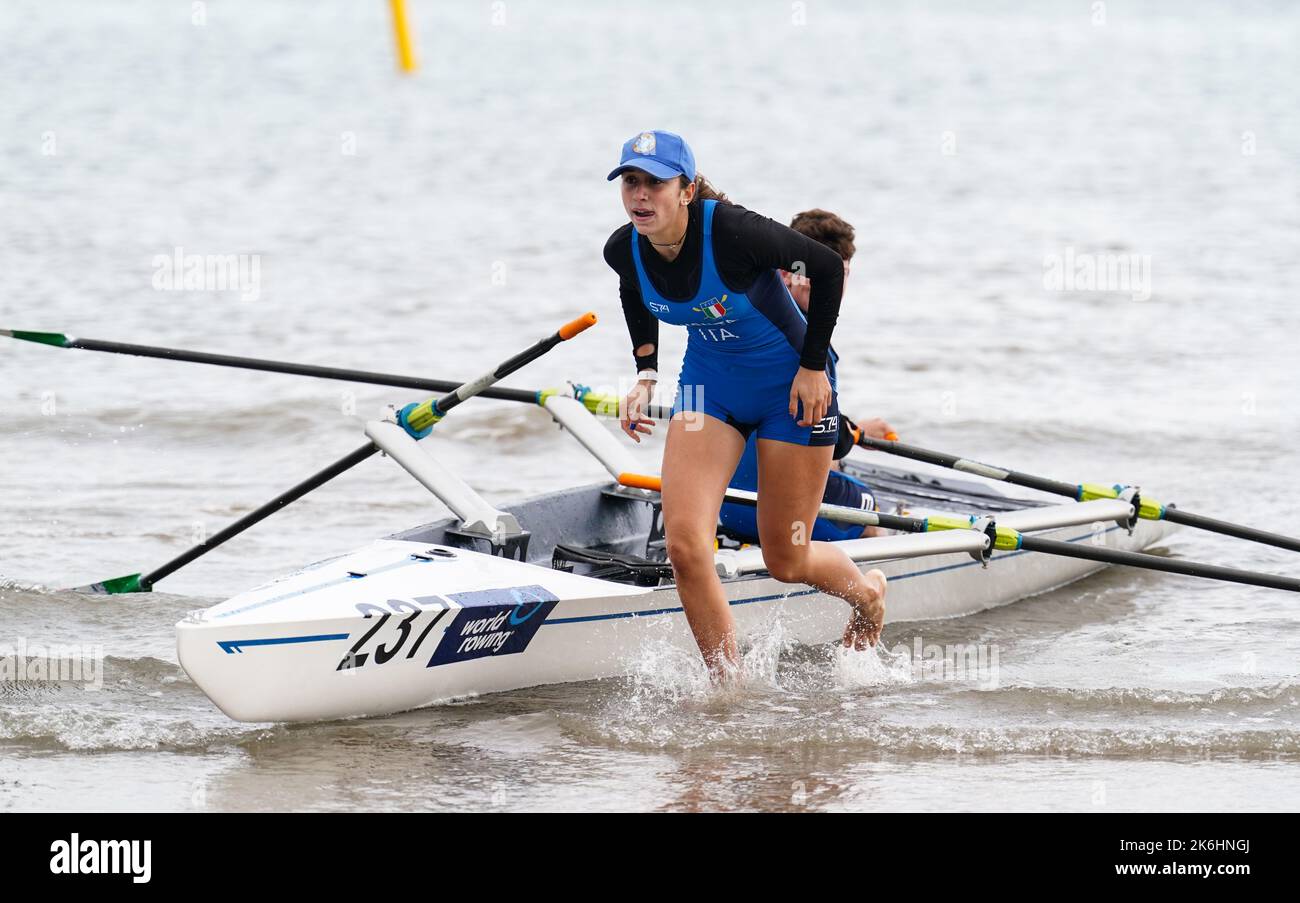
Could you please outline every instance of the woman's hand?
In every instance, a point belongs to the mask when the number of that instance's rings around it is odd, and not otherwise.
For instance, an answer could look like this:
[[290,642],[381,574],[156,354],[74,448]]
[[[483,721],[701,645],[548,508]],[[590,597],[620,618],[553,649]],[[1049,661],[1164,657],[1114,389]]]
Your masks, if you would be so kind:
[[798,406],[801,401],[804,417],[797,422],[800,427],[815,426],[826,414],[831,402],[833,393],[829,380],[824,370],[813,370],[800,367],[792,383],[789,398],[789,412],[792,418],[798,416]]
[[655,382],[651,380],[640,380],[627,395],[620,408],[620,425],[623,431],[639,444],[641,440],[640,434],[650,435],[655,422],[644,414],[654,390]]
[[882,440],[888,439],[890,435],[896,432],[888,422],[881,418],[874,418],[858,424],[862,436]]

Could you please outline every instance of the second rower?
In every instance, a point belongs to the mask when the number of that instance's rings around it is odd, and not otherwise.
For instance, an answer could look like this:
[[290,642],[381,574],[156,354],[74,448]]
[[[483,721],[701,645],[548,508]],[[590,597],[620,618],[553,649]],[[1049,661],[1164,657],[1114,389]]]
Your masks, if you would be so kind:
[[[842,471],[839,463],[857,443],[859,436],[884,439],[893,435],[892,427],[879,417],[856,424],[841,413],[839,420],[839,433],[823,497],[823,504],[873,511],[878,510],[872,488],[865,482]],[[796,215],[789,225],[792,229],[824,245],[836,253],[843,262],[846,284],[855,250],[853,227],[836,214],[820,209],[812,209]],[[754,507],[728,502],[721,506],[720,521],[729,533],[743,541],[754,542],[758,540],[757,516]],[[759,477],[757,437],[751,433],[730,484],[732,488],[758,492]],[[817,518],[810,539],[816,541],[834,541],[878,535],[878,529]],[[782,278],[800,310],[806,315],[809,301],[809,279],[798,274],[781,270]],[[833,362],[838,363],[838,356],[833,347],[828,352]]]

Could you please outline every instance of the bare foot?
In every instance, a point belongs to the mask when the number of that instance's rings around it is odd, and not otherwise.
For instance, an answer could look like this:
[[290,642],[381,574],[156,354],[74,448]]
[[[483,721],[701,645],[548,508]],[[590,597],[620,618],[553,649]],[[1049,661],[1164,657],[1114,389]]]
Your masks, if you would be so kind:
[[879,639],[885,615],[886,576],[878,569],[873,569],[862,575],[875,591],[869,599],[854,604],[853,613],[845,630],[843,638],[843,647],[861,651],[869,646],[875,646]]

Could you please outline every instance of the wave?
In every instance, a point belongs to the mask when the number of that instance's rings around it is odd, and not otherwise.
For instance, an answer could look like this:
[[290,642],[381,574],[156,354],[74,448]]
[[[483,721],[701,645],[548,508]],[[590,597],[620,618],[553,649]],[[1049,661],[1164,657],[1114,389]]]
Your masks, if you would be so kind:
[[1043,686],[1003,686],[990,690],[968,690],[956,695],[978,695],[992,698],[997,703],[1036,709],[1050,707],[1106,713],[1169,712],[1185,711],[1201,714],[1218,711],[1227,713],[1247,708],[1300,706],[1300,687],[1288,681],[1256,686],[1227,686],[1201,692],[1139,687],[1075,688]]
[[565,732],[593,743],[650,752],[702,750],[743,754],[780,753],[824,754],[839,758],[873,754],[904,759],[956,755],[991,756],[1024,755],[1095,757],[1216,757],[1300,759],[1300,730],[1281,728],[1242,729],[1133,727],[1129,728],[1093,728],[1065,725],[1021,726],[906,725],[879,720],[878,709],[865,722],[860,714],[850,709],[834,712],[823,711],[815,715],[786,713],[779,717],[693,721],[670,715],[646,720],[635,717],[607,717],[596,721],[562,715]]
[[[91,693],[102,699],[118,693],[135,693],[198,692],[198,688],[179,665],[174,662],[147,656],[135,658],[107,655],[100,661],[83,659],[70,661],[63,659],[48,664],[49,673],[41,672],[39,678],[0,681],[0,694],[22,695],[26,688],[44,687],[46,692],[62,692],[69,691]],[[56,670],[63,668],[62,680]],[[33,666],[28,662],[26,668]]]
[[58,699],[32,708],[0,707],[0,742],[45,751],[103,752],[148,750],[157,751],[198,751],[235,744],[267,731],[268,727],[258,727],[227,721],[218,712],[210,722],[196,711],[195,717],[177,717],[174,712],[110,711],[75,703],[70,706],[68,694],[61,693]]
[[37,583],[33,583],[17,579],[0,576],[0,591],[13,591],[45,595],[56,593],[60,590]]
[[104,660],[106,674],[116,681],[135,681],[155,683],[163,686],[182,685],[194,686],[185,672],[177,663],[148,656],[136,658],[125,658],[109,655]]
[[[1140,687],[986,686],[976,680],[958,683],[916,674],[899,657],[878,649],[865,653],[798,647],[776,667],[747,668],[745,678],[721,689],[711,686],[701,666],[687,652],[666,647],[642,659],[638,672],[614,685],[590,712],[562,714],[565,732],[594,744],[655,751],[788,752],[792,749],[835,757],[874,754],[905,757],[953,755],[1214,756],[1300,758],[1300,687],[1290,681],[1193,691]],[[769,660],[770,649],[787,645],[777,633],[746,653],[746,665]]]

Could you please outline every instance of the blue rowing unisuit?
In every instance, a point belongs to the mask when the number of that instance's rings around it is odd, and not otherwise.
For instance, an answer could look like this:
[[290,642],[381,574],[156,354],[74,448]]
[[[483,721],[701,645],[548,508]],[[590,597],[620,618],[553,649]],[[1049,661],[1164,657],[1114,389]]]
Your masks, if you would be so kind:
[[[789,413],[789,389],[798,370],[807,322],[775,270],[763,271],[746,292],[733,291],[723,283],[714,259],[712,225],[717,200],[702,201],[703,244],[700,282],[694,298],[680,301],[666,299],[656,291],[645,271],[636,230],[631,230],[632,253],[644,305],[662,322],[688,327],[688,343],[681,370],[674,413],[683,410],[701,411],[736,427],[746,439],[755,430],[758,437],[804,445],[834,445],[838,434],[839,418],[835,392],[825,417],[812,427],[801,427]],[[835,377],[833,359],[828,355],[827,373],[834,391]]]

